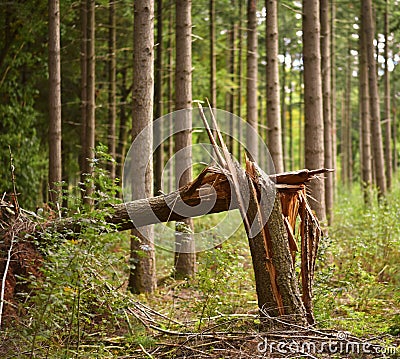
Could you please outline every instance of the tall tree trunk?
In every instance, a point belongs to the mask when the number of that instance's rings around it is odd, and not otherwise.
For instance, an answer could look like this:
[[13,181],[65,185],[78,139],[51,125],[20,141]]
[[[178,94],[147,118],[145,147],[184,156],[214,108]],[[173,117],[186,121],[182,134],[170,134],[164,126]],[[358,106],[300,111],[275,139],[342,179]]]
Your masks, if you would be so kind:
[[[81,31],[80,54],[80,65],[81,77],[80,81],[81,91],[80,105],[81,109],[80,113],[81,117],[80,136],[81,149],[79,157],[80,172],[82,185],[85,181],[86,159],[86,145],[85,147],[86,139],[87,115],[87,78],[88,80],[87,72],[88,44],[87,21],[87,12],[88,0],[81,0],[80,7],[80,21]],[[84,193],[85,188],[83,184],[82,189],[82,193]]]
[[[181,112],[176,117],[175,144],[176,162],[175,160],[176,182],[179,187],[190,182],[192,178],[192,155],[191,148],[192,140],[191,136],[192,118],[191,114],[192,100],[192,56],[191,39],[192,33],[191,10],[192,0],[176,0],[176,53],[175,100],[176,110],[186,110]],[[189,233],[182,233],[177,230],[175,242],[175,272],[177,277],[185,277],[194,275],[196,268],[195,244],[193,236]],[[189,228],[189,232],[193,230],[193,219],[187,219],[183,221]]]
[[347,61],[346,72],[346,90],[344,94],[344,102],[345,106],[344,110],[345,130],[345,134],[346,138],[345,142],[346,148],[345,146],[346,161],[344,165],[346,166],[346,171],[347,175],[346,182],[349,188],[353,187],[352,186],[353,176],[353,168],[352,133],[352,114],[351,97],[352,83],[351,54],[350,39],[349,44]]
[[[331,106],[331,61],[329,9],[329,0],[320,0],[320,11],[321,33],[321,69],[322,79],[323,107],[324,129],[324,162],[325,168],[333,168],[332,151],[332,129]],[[326,173],[325,184],[325,202],[328,224],[331,224],[333,219],[333,195],[334,191],[333,184],[333,172]]]
[[239,162],[243,161],[242,156],[242,147],[240,144],[242,140],[242,128],[241,124],[242,110],[242,94],[243,84],[242,71],[243,67],[242,63],[243,43],[242,25],[243,9],[243,4],[242,0],[238,0],[239,15],[238,16],[239,21],[238,26],[238,47],[237,70],[238,88],[237,93],[237,108],[236,113],[240,120],[237,123],[237,136],[238,146],[237,157]]
[[[137,137],[143,129],[151,127],[153,119],[154,65],[154,0],[135,0],[134,5],[133,58],[133,90],[132,141],[140,141],[137,147],[139,151],[134,155],[137,156],[137,166],[146,169],[138,172],[146,174],[144,179],[139,176],[129,176],[131,181],[133,199],[137,199],[151,197],[153,192],[152,155],[152,131],[146,131],[147,135]],[[154,235],[152,226],[147,226],[140,231],[132,230],[131,247],[131,262],[135,266],[130,270],[129,288],[133,293],[152,292],[156,287],[155,248],[153,239]]]
[[[337,106],[336,77],[336,41],[335,36],[336,28],[335,24],[336,14],[336,2],[331,0],[331,16],[330,29],[331,27],[330,36],[330,52],[331,56],[330,59],[331,81],[331,120],[332,142],[332,168],[337,169],[337,130],[336,132],[337,124]],[[333,194],[335,198],[337,170],[332,174],[333,190]]]
[[108,150],[113,159],[109,164],[109,170],[111,179],[115,179],[116,175],[116,120],[117,116],[116,105],[116,23],[115,4],[115,0],[109,0],[109,37],[108,41],[109,63],[109,76],[108,100],[109,104],[108,119]]
[[[126,109],[126,102],[131,91],[131,87],[127,88],[127,70],[126,66],[121,69],[121,94],[119,110],[119,130],[117,152],[117,177],[121,179],[123,174],[123,167],[125,158],[129,132]],[[125,50],[124,55],[124,59],[123,63],[126,64],[127,62],[127,53]]]
[[384,18],[384,34],[385,40],[384,55],[385,59],[384,80],[384,103],[385,133],[384,137],[385,143],[384,149],[385,155],[386,181],[386,185],[388,190],[390,190],[392,183],[392,169],[391,134],[391,105],[390,100],[391,96],[390,85],[390,73],[388,68],[389,64],[389,0],[386,0],[386,4]]
[[[155,81],[154,106],[155,108],[154,121],[163,116],[163,0],[157,0],[157,35],[156,58]],[[163,137],[163,126],[156,126],[154,129],[154,142],[160,145],[155,149],[154,158],[154,191],[157,195],[161,189],[162,191],[162,175],[164,163],[164,148],[162,139]]]
[[[305,117],[305,166],[309,169],[315,169],[324,167],[324,137],[322,101],[321,66],[320,41],[319,0],[303,0],[303,46],[304,68],[304,95]],[[311,202],[311,206],[316,212],[317,216],[321,221],[325,221],[326,216],[325,209],[325,193],[323,181],[314,181],[309,187],[311,191],[311,195],[315,200]]]
[[[235,109],[235,90],[233,85],[235,82],[235,49],[236,39],[237,33],[236,35],[237,29],[233,18],[230,25],[229,48],[229,65],[228,69],[229,69],[230,80],[232,85],[228,94],[228,103],[229,105],[227,109],[228,113],[234,114]],[[233,154],[234,136],[234,130],[233,126],[234,124],[232,116],[229,116],[229,132],[230,136],[228,136],[227,140],[227,144],[229,152]],[[235,1],[233,0],[231,2],[233,8],[235,8]]]
[[267,113],[268,141],[268,145],[271,156],[274,163],[276,172],[280,173],[284,172],[284,166],[282,142],[281,120],[280,116],[281,112],[280,99],[279,70],[278,57],[278,21],[277,0],[266,0],[265,4],[266,8],[266,42],[267,64],[266,63]]
[[392,82],[393,86],[393,104],[392,108],[393,114],[392,129],[393,149],[393,171],[395,175],[397,172],[398,166],[398,162],[397,141],[397,116],[396,85],[396,81],[394,77],[395,72],[394,74],[393,72],[393,78]]
[[209,28],[210,34],[210,103],[212,108],[217,108],[216,75],[217,68],[216,59],[216,31],[215,8],[215,0],[209,0],[209,14],[210,24]]
[[[173,60],[174,62],[173,43],[173,30],[174,16],[173,2],[171,2],[169,11],[168,34],[168,80],[167,84],[168,100],[168,112],[169,116],[168,121],[168,159],[172,158],[174,149],[173,148],[173,118],[172,114],[174,107],[173,97],[174,77],[174,67]],[[174,190],[173,161],[169,160],[168,163],[168,170],[169,174],[168,179],[168,184],[169,192],[172,192]]]
[[257,0],[248,0],[247,17],[247,96],[247,122],[255,131],[249,131],[249,127],[246,132],[246,147],[253,158],[254,161],[258,161],[258,143],[256,134],[258,131],[257,92],[258,62],[257,27]]
[[290,83],[289,104],[289,156],[289,160],[290,166],[289,170],[292,171],[294,170],[294,145],[293,124],[293,94],[295,90],[295,86],[293,80],[292,81],[293,71],[293,65],[291,60],[290,69],[290,78],[291,82]]
[[49,0],[48,6],[49,6],[49,76],[49,179],[50,193],[49,198],[52,205],[60,204],[61,198],[62,163],[61,152],[61,141],[62,137],[61,120],[61,81],[60,58],[60,17],[59,0]]
[[364,195],[364,201],[367,205],[371,203],[372,196],[372,170],[371,147],[370,124],[369,98],[368,79],[368,67],[366,55],[366,44],[365,33],[362,20],[361,21],[361,25],[359,31],[360,75],[359,73],[360,104],[360,147],[361,153],[360,157],[361,161],[361,176]]
[[299,156],[299,163],[298,167],[300,168],[304,167],[304,147],[304,125],[303,121],[304,107],[304,81],[303,83],[304,75],[304,71],[300,70],[299,73],[299,79],[298,83],[299,91],[299,100],[298,105],[299,119],[298,123],[299,139],[299,146],[298,150]]
[[281,88],[280,92],[281,100],[280,98],[281,104],[280,118],[281,124],[281,136],[282,146],[283,168],[285,169],[289,168],[288,164],[289,164],[288,150],[287,135],[287,112],[288,112],[286,100],[287,77],[286,64],[286,57],[289,54],[285,52],[284,55],[284,60],[281,67],[282,75]]
[[85,138],[82,145],[83,151],[83,157],[84,169],[83,173],[85,177],[85,188],[83,202],[89,206],[93,206],[93,199],[92,197],[94,190],[92,181],[87,178],[93,175],[92,161],[94,157],[95,139],[95,0],[87,0],[87,66],[87,86],[86,99],[87,105],[85,133]]
[[372,12],[372,0],[361,0],[363,15],[362,19],[363,19],[366,38],[368,69],[368,76],[370,96],[370,105],[371,125],[372,143],[376,183],[379,192],[379,196],[385,195],[386,191],[386,184],[382,138],[380,119],[379,97],[377,75],[376,69],[377,69],[374,51],[374,24]]

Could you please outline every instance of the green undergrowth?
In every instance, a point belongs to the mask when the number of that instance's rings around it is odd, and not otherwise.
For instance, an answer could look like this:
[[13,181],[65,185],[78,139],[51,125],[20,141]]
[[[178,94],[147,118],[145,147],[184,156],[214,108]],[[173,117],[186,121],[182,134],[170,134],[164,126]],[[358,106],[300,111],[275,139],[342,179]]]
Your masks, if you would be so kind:
[[398,180],[386,198],[380,201],[374,200],[370,206],[364,206],[363,195],[360,186],[354,186],[351,191],[344,189],[338,189],[334,217],[334,222],[329,231],[329,236],[321,243],[320,256],[317,267],[315,293],[315,308],[317,319],[321,325],[349,331],[354,334],[363,336],[368,335],[391,334],[396,336],[400,331],[400,228],[398,224],[400,220],[400,188]]
[[[81,234],[45,232],[43,242],[38,243],[45,258],[42,278],[21,278],[29,284],[31,291],[20,298],[19,317],[0,334],[0,358],[105,358],[134,357],[139,352],[143,354],[147,348],[154,348],[161,341],[170,340],[149,328],[154,317],[160,330],[201,332],[211,327],[221,330],[255,331],[259,322],[247,314],[257,314],[257,303],[251,259],[243,225],[228,238],[220,238],[221,244],[197,255],[197,274],[193,279],[175,280],[173,268],[174,254],[161,248],[156,249],[158,288],[153,294],[132,295],[127,289],[127,281],[130,268],[129,255],[129,232],[120,233],[104,221],[105,211],[95,215],[101,224],[101,235],[97,224],[93,224],[93,213],[87,214],[78,197],[74,198],[69,194],[69,214],[83,220]],[[400,333],[400,274],[399,270],[400,248],[400,190],[397,182],[385,201],[372,204],[370,208],[364,208],[361,190],[356,187],[351,191],[343,191],[337,194],[334,224],[321,242],[316,268],[315,297],[315,313],[318,327],[347,331],[362,337],[386,335],[389,341]],[[89,179],[96,184],[95,198],[97,208],[107,209],[115,200],[118,190],[101,167],[104,159],[100,150],[94,178]],[[224,215],[220,214],[195,219],[195,231],[213,228]]]

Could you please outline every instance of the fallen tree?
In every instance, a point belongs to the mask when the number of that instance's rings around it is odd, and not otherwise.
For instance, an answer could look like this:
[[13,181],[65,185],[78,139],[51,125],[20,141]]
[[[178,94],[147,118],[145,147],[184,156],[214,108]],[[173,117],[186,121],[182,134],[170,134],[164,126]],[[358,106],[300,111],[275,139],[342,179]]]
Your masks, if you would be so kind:
[[[246,231],[253,263],[260,316],[264,318],[284,316],[301,325],[314,323],[312,300],[312,288],[318,243],[322,233],[318,221],[307,203],[306,190],[306,183],[329,169],[305,170],[268,176],[253,162],[246,159],[246,170],[232,159],[219,132],[217,134],[221,147],[216,146],[216,140],[210,130],[209,136],[219,162],[218,166],[209,166],[191,183],[169,194],[116,205],[111,208],[107,208],[101,216],[95,215],[83,219],[79,218],[54,219],[38,226],[21,213],[16,200],[10,205],[2,204],[3,240],[0,267],[3,274],[1,305],[12,303],[15,290],[10,290],[7,286],[16,285],[19,273],[31,273],[29,266],[33,265],[36,272],[41,260],[40,256],[36,257],[33,264],[20,258],[16,261],[13,251],[14,237],[30,235],[29,247],[33,246],[33,238],[37,240],[42,235],[44,226],[51,231],[61,232],[73,236],[80,232],[86,221],[95,224],[104,221],[115,225],[116,230],[126,230],[156,223],[172,221],[235,209],[239,209]],[[296,235],[299,239],[301,255],[301,281],[298,280],[295,269],[295,260],[298,248]],[[300,219],[299,228],[296,228],[296,218]]]

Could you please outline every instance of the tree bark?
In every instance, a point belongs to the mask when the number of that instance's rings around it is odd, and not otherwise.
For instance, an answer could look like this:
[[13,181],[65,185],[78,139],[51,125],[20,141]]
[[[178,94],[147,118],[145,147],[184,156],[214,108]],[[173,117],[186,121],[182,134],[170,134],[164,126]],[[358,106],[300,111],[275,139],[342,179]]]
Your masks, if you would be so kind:
[[278,19],[277,0],[266,0],[265,4],[266,8],[266,44],[267,62],[266,66],[267,108],[268,145],[271,156],[274,163],[276,172],[280,173],[284,171],[284,166],[282,142],[282,132],[280,114],[281,114],[280,93],[279,76],[278,51]]
[[[136,0],[134,3],[133,64],[134,78],[133,87],[132,140],[137,143],[135,155],[138,159],[133,173],[124,174],[124,180],[131,180],[123,186],[131,186],[133,199],[146,198],[152,196],[153,191],[152,154],[152,128],[153,115],[154,69],[154,2],[150,0]],[[130,272],[128,288],[134,293],[153,292],[156,287],[155,251],[153,237],[153,227],[148,226],[140,231],[132,230],[130,263],[134,266]],[[145,136],[139,136],[143,129],[147,130]],[[135,175],[137,171],[144,174],[144,178],[140,175]]]
[[370,119],[369,102],[368,75],[368,67],[366,55],[366,45],[365,32],[361,13],[361,25],[359,31],[359,43],[360,63],[359,67],[360,71],[359,78],[360,100],[360,144],[361,174],[362,186],[364,194],[364,201],[367,205],[371,203],[372,197],[372,169],[371,146]]
[[210,103],[212,108],[217,108],[217,92],[216,77],[217,67],[216,58],[217,60],[216,53],[216,30],[215,7],[215,0],[209,0],[209,19],[210,23],[209,27],[210,37],[210,92]]
[[49,0],[49,89],[49,175],[50,197],[50,203],[55,206],[60,203],[61,199],[62,162],[61,153],[61,138],[62,134],[61,125],[61,80],[60,57],[60,17],[59,0]]
[[83,199],[84,203],[91,207],[93,206],[93,199],[92,197],[94,190],[92,181],[89,177],[93,175],[93,170],[92,161],[94,157],[95,141],[95,61],[95,0],[87,0],[87,66],[86,64],[87,73],[86,112],[86,124],[84,132],[85,134],[84,142],[82,143],[83,155],[83,171],[85,190],[83,193],[84,198]]
[[374,24],[372,10],[372,0],[361,0],[361,4],[362,6],[364,27],[366,39],[368,70],[368,79],[370,95],[370,106],[371,124],[372,144],[375,172],[376,182],[380,196],[386,195],[386,184],[382,138],[380,118],[379,96],[378,87],[375,56],[373,43],[374,41]]
[[108,96],[109,107],[108,116],[108,150],[113,160],[109,164],[108,169],[110,174],[110,178],[114,180],[116,176],[116,120],[117,116],[116,107],[116,51],[116,16],[115,9],[116,11],[115,0],[109,0],[109,37],[108,41],[109,63],[108,75],[109,79]]
[[238,161],[241,162],[242,160],[242,147],[240,144],[242,140],[242,127],[241,123],[242,111],[242,93],[243,85],[242,70],[243,66],[242,62],[243,42],[242,25],[243,9],[243,5],[242,0],[238,0],[239,16],[238,14],[239,19],[238,28],[238,47],[237,70],[237,78],[238,82],[237,95],[237,108],[236,113],[240,120],[237,123],[237,142],[238,140],[237,155]]
[[[157,37],[155,73],[154,100],[155,113],[154,114],[154,121],[163,116],[163,46],[163,0],[157,0]],[[163,126],[157,126],[154,130],[154,142],[160,145],[155,149],[154,158],[154,193],[159,193],[162,189],[162,175],[164,163],[164,141],[162,141],[163,135]]]
[[390,84],[389,59],[389,4],[389,0],[386,0],[386,3],[384,17],[384,35],[385,39],[384,56],[385,60],[384,79],[384,104],[385,132],[384,139],[385,143],[384,146],[386,177],[386,182],[387,190],[390,190],[392,185],[392,161],[391,138],[392,140],[391,131],[391,103],[390,101],[391,97]]
[[[335,24],[336,14],[336,2],[331,0],[331,4],[330,41],[330,53],[331,55],[330,59],[331,71],[331,120],[332,142],[332,168],[335,169],[337,168],[337,130],[336,132],[337,124],[337,102],[336,79],[336,28]],[[335,171],[332,176],[333,188],[334,196],[335,198],[337,172]]]
[[[175,173],[176,183],[178,187],[186,184],[190,182],[192,178],[192,152],[191,148],[192,140],[191,136],[192,118],[191,114],[192,100],[192,50],[191,43],[192,41],[191,0],[176,0],[176,53],[175,86],[175,104],[176,110],[184,110],[179,112],[176,117],[175,130],[175,151],[176,155],[175,162]],[[181,233],[177,231],[175,243],[175,273],[177,277],[187,277],[193,276],[196,270],[196,265],[195,244],[193,236],[189,233]],[[187,219],[183,222],[193,231],[193,219]]]
[[[319,7],[319,0],[303,0],[303,46],[304,68],[304,95],[305,117],[305,167],[312,169],[324,167],[324,135],[322,105],[321,63],[320,46],[320,30]],[[310,206],[316,211],[318,217],[321,221],[325,221],[326,217],[325,208],[325,196],[324,183],[321,181],[315,181],[310,186],[311,196],[315,199]]]
[[257,91],[258,65],[257,24],[257,0],[248,0],[247,17],[247,94],[247,123],[255,130],[250,132],[248,127],[246,133],[246,147],[248,151],[253,158],[254,161],[258,161],[258,143],[256,134],[258,133],[258,121],[257,102],[258,98]]
[[[331,54],[330,41],[329,4],[329,0],[320,0],[321,42],[321,64],[323,103],[324,133],[324,166],[327,168],[333,168],[332,151],[332,127],[331,104]],[[328,173],[325,180],[325,202],[328,224],[331,224],[333,220],[333,196],[334,192],[333,183],[333,173]]]

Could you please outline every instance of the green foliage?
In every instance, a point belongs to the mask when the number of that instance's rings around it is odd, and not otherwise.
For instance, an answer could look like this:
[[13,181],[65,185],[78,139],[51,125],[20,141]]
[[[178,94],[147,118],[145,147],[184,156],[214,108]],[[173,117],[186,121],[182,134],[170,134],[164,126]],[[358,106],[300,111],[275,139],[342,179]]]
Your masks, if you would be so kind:
[[400,300],[394,296],[400,286],[400,273],[398,263],[400,256],[400,230],[397,224],[400,217],[399,186],[393,185],[393,192],[388,195],[386,200],[373,203],[369,209],[363,203],[361,188],[354,188],[352,193],[345,191],[339,195],[335,215],[335,222],[330,231],[330,242],[325,254],[318,264],[316,292],[316,313],[318,318],[328,326],[338,320],[340,325],[357,333],[364,334],[370,332],[395,331],[396,325],[396,319],[394,311],[388,311],[388,308],[399,308]]

